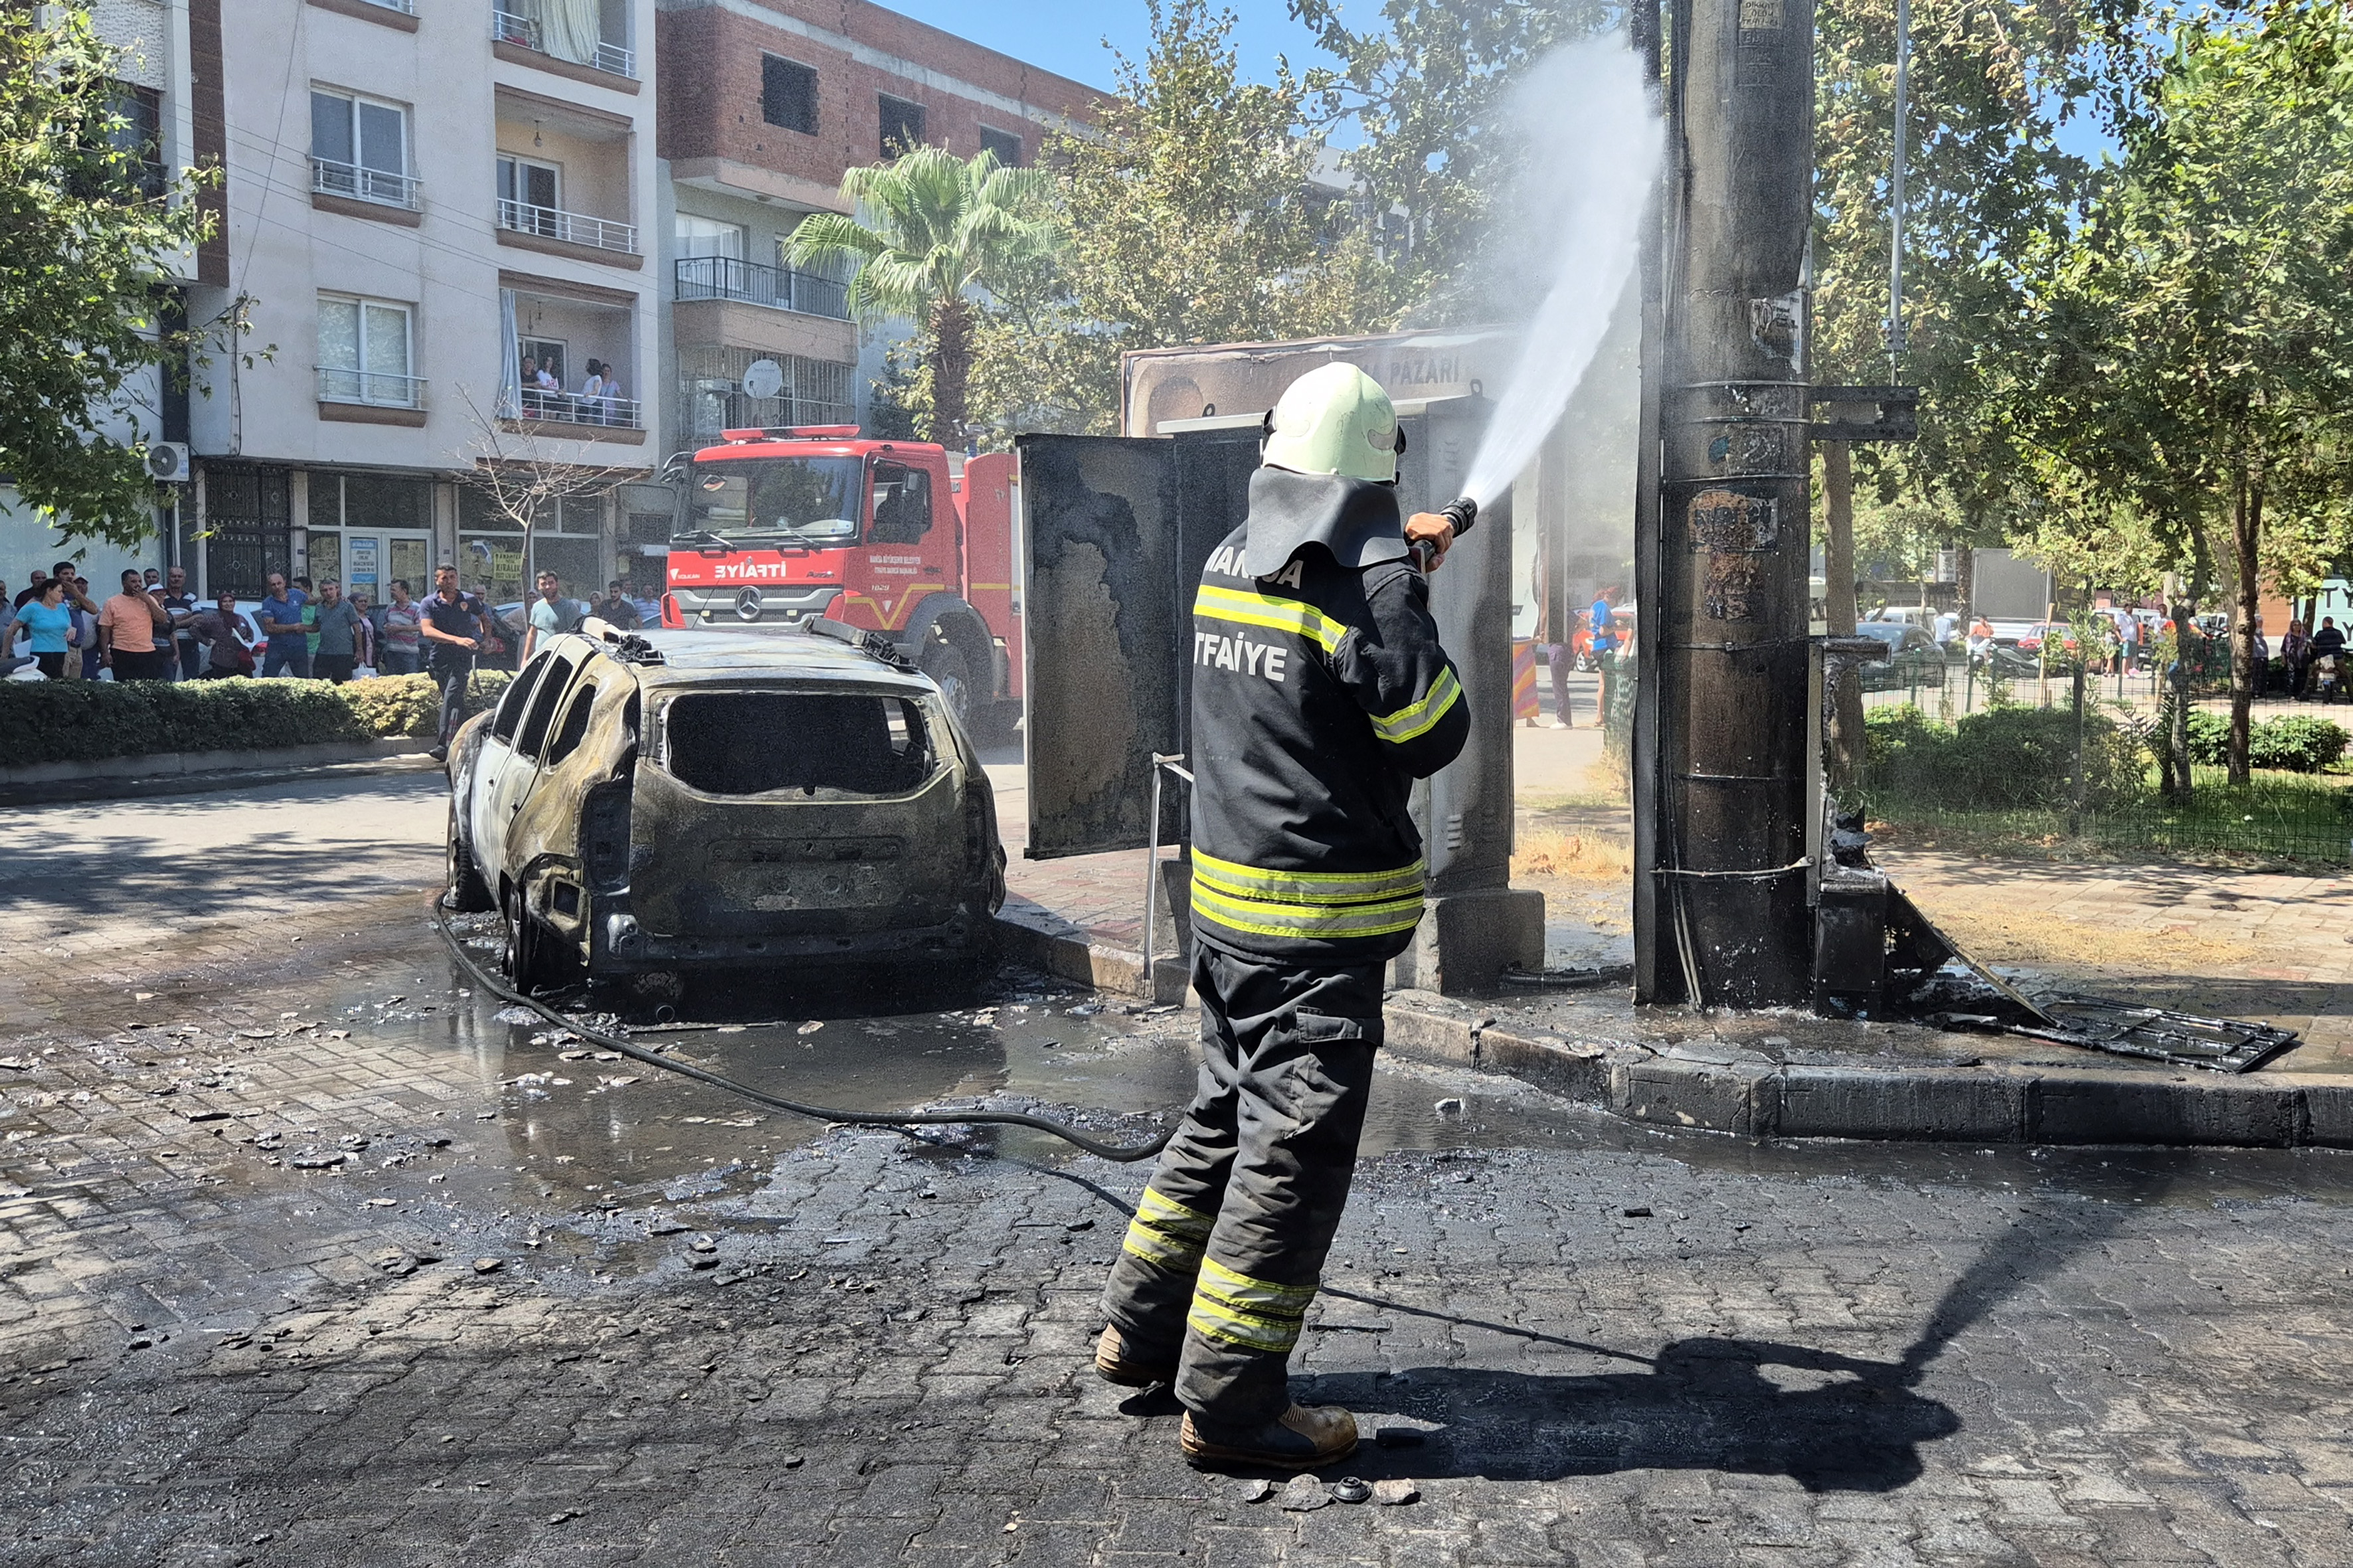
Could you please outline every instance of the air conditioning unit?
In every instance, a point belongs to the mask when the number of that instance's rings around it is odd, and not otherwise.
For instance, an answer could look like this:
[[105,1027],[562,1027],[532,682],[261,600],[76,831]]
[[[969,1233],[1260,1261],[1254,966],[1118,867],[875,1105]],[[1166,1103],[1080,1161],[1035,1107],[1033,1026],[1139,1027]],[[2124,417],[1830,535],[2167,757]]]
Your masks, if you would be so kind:
[[149,444],[146,456],[146,467],[151,479],[158,483],[186,483],[192,477],[189,447],[185,443],[160,441]]

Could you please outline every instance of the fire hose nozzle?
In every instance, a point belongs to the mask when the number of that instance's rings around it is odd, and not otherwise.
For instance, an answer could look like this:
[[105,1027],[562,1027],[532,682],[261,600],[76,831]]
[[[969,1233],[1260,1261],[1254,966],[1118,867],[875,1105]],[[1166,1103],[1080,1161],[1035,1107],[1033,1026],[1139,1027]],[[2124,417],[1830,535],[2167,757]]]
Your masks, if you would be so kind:
[[[1468,495],[1458,498],[1440,510],[1440,514],[1451,521],[1456,539],[1468,532],[1475,521],[1479,510],[1478,502]],[[1426,575],[1434,562],[1438,552],[1435,547],[1427,541],[1414,541],[1409,549],[1418,566]]]

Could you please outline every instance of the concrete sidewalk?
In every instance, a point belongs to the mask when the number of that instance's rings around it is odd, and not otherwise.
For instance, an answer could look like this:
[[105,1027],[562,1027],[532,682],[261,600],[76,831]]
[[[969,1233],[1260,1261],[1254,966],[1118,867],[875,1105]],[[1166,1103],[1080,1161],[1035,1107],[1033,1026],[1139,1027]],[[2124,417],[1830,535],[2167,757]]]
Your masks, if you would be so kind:
[[[1961,856],[1919,845],[1880,855],[1900,886],[1968,952],[2032,989],[2085,993],[2297,1029],[2303,1042],[2254,1073],[2236,1077],[2004,1037],[1946,1033],[1918,1026],[1837,1024],[1799,1014],[1714,1015],[1634,1006],[1627,992],[1512,993],[1479,1003],[1402,991],[1390,998],[1389,1040],[1399,1050],[1514,1074],[1634,1120],[1759,1136],[1834,1136],[2002,1142],[2169,1142],[2353,1147],[2353,879],[2168,865],[2087,866]],[[1546,894],[1548,964],[1577,967],[1630,961],[1630,809],[1608,788],[1597,730],[1515,730],[1518,807],[1514,882]],[[992,765],[1009,861],[1006,925],[1012,956],[1065,977],[1136,995],[1145,991],[1139,942],[1145,866],[1142,851],[1047,861],[1023,859],[1027,810],[1020,766]],[[1173,931],[1162,928],[1155,999],[1179,1002],[1185,992]]]

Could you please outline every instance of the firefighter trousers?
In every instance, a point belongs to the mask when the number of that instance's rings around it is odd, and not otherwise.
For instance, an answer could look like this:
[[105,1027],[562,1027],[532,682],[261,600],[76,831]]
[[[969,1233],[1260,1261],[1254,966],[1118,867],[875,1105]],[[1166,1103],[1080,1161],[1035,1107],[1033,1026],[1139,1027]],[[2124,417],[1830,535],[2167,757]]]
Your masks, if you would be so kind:
[[1202,1059],[1196,1097],[1152,1175],[1107,1286],[1103,1312],[1147,1361],[1176,1364],[1176,1396],[1198,1416],[1224,1425],[1256,1426],[1289,1406],[1287,1366],[1348,1195],[1382,1029],[1383,964],[1335,968],[1230,953],[1197,940],[1193,982],[1201,1002]]

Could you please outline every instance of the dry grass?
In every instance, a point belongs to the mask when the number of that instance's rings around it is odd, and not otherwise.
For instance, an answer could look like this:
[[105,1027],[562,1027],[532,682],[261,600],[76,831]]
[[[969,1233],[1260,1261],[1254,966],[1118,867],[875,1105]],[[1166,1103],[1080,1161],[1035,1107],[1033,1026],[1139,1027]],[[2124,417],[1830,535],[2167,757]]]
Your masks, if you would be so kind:
[[2201,935],[2189,922],[2139,930],[2118,930],[2057,919],[2021,921],[2016,907],[1990,908],[1935,897],[1922,901],[1928,917],[1981,962],[2060,971],[2146,971],[2179,974],[2238,974],[2264,961],[2257,947],[2243,941]]
[[1570,834],[1539,829],[1523,834],[1512,861],[1514,878],[1552,878],[1584,880],[1629,880],[1632,871],[1630,845],[1621,840],[1590,834]]

